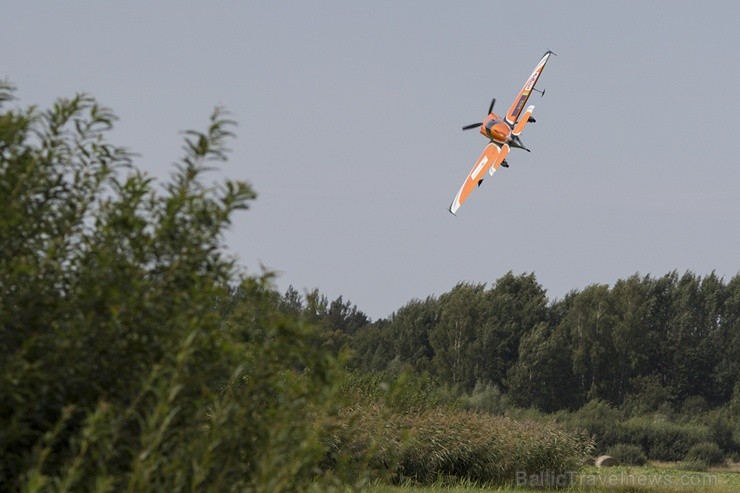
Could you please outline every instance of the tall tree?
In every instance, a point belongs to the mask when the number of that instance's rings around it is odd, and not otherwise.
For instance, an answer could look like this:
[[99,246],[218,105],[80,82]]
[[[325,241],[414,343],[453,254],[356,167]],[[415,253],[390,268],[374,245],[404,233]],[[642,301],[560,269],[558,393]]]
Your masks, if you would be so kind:
[[484,322],[486,312],[485,285],[460,283],[450,291],[439,297],[439,317],[438,322],[431,331],[429,337],[434,354],[432,365],[433,370],[443,381],[466,390],[472,390],[478,375],[478,368],[474,350],[478,329]]
[[583,403],[594,399],[606,399],[612,402],[616,400],[617,395],[614,384],[619,363],[614,356],[612,333],[615,323],[615,315],[607,285],[592,285],[575,295],[570,309],[559,326],[561,330],[566,330],[573,343],[572,361],[574,374],[577,378],[579,393]]
[[636,274],[626,279],[618,281],[614,286],[610,293],[616,318],[611,336],[613,345],[616,371],[614,385],[614,404],[621,404],[630,390],[630,382],[636,377],[650,373],[651,358],[657,351],[653,345],[656,341],[650,337],[651,312],[653,308],[654,302],[650,292],[652,281],[649,277],[641,278]]
[[501,388],[506,388],[506,374],[517,360],[521,338],[540,324],[547,322],[548,313],[546,292],[536,280],[534,274],[524,274],[516,276],[510,271],[496,281],[492,288],[485,293],[485,310],[480,324],[476,329],[476,342],[472,356],[477,359],[477,379],[494,383]]
[[415,370],[420,372],[429,371],[435,353],[430,342],[430,333],[438,323],[438,302],[434,297],[429,297],[424,300],[412,300],[401,308],[390,317],[388,327],[389,334],[394,342],[394,356],[403,362],[411,365]]
[[733,397],[733,387],[738,389],[737,397],[740,397],[740,354],[740,273],[732,278],[725,288],[726,294],[719,320],[716,345],[721,356],[713,371],[712,377],[715,387],[717,404],[727,402]]
[[575,409],[580,401],[576,392],[578,384],[572,368],[570,343],[564,330],[560,327],[554,328],[545,323],[541,323],[523,336],[520,343],[518,359],[508,374],[508,394],[513,403],[521,407],[534,407],[546,412],[552,412],[564,409]]
[[666,342],[672,358],[672,370],[670,374],[670,383],[677,399],[682,400],[692,396],[701,396],[709,400],[716,400],[717,393],[712,384],[714,369],[719,363],[718,359],[724,352],[719,345],[722,341],[720,327],[725,295],[725,289],[720,279],[713,273],[703,279],[688,271],[678,280],[673,299],[673,314],[670,319]]

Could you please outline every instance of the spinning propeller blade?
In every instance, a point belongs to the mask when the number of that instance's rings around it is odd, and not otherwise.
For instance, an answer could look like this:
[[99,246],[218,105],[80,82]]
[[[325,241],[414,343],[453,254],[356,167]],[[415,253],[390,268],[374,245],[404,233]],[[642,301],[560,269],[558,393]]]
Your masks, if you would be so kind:
[[468,130],[476,128],[481,126],[482,124],[482,122],[478,122],[480,123],[476,123],[468,125],[463,127],[462,130]]
[[492,111],[494,107],[496,100],[496,98],[493,98],[489,107],[488,114],[492,113]]

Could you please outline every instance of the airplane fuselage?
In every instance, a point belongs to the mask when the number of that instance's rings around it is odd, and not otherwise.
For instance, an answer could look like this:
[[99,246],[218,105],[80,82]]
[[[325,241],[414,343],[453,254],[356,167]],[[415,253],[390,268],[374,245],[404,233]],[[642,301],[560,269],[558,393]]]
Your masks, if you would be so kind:
[[512,130],[510,126],[500,117],[494,113],[490,113],[483,122],[480,128],[480,133],[487,138],[494,142],[501,144],[507,143],[511,140]]

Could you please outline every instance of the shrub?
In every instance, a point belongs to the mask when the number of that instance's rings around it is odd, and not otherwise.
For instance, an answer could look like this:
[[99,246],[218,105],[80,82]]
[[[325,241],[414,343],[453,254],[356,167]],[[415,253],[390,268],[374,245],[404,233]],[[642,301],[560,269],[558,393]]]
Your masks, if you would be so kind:
[[710,428],[711,436],[710,441],[717,443],[723,451],[730,453],[735,451],[740,452],[740,442],[732,435],[736,426],[740,431],[740,419],[733,414],[729,406],[724,406],[708,412],[701,421]]
[[597,450],[604,450],[611,446],[620,442],[619,429],[619,424],[621,420],[620,412],[604,401],[600,400],[592,400],[579,409],[566,417],[567,422],[570,427],[577,430],[584,430],[595,438],[596,446]]
[[509,409],[506,396],[501,391],[497,385],[491,383],[478,381],[470,394],[462,396],[459,401],[459,405],[463,408],[478,411],[500,414]]
[[710,466],[720,465],[724,460],[724,454],[721,448],[715,442],[702,442],[696,444],[691,447],[686,455],[686,460],[691,461],[700,461]]
[[700,416],[708,411],[709,406],[705,398],[701,396],[690,396],[685,399],[681,405],[681,414],[686,418],[690,418]]
[[627,444],[618,444],[608,449],[607,454],[617,459],[620,464],[631,465],[643,465],[647,462],[647,458],[641,447],[637,445]]
[[204,176],[214,161],[224,161],[231,124],[222,111],[214,111],[207,132],[185,132],[185,155],[163,187],[131,165],[132,154],[106,141],[116,117],[86,94],[57,101],[51,110],[4,110],[13,89],[0,81],[0,339],[0,491],[65,491],[300,490],[313,480],[324,450],[318,418],[332,401],[335,359],[311,345],[311,328],[277,314],[268,277],[244,278],[223,249],[224,233],[236,211],[246,208],[255,195],[247,183],[229,180],[209,186]]
[[620,424],[616,428],[616,433],[621,443],[640,445],[650,459],[656,460],[675,461],[683,459],[691,446],[697,443],[709,440],[711,435],[709,430],[706,426],[694,424],[681,424],[668,421],[656,420],[649,417],[637,417]]
[[381,404],[361,408],[361,420],[357,419],[357,412],[344,412],[330,439],[330,449],[325,466],[342,471],[369,471],[371,476],[388,479],[398,483],[406,481],[422,484],[431,484],[441,478],[453,478],[483,483],[505,484],[514,481],[519,470],[532,474],[545,472],[557,474],[577,470],[594,448],[592,442],[582,434],[571,432],[553,423],[514,420],[510,418],[461,410],[440,408],[411,413],[392,412]]

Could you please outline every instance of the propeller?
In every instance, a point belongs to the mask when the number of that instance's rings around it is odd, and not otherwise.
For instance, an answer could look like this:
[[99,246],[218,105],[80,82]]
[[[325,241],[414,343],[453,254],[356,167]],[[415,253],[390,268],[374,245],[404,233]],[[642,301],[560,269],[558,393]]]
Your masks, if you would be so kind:
[[[483,122],[478,122],[480,123],[476,123],[468,125],[463,127],[462,130],[468,130],[476,128],[481,126]],[[493,98],[489,107],[488,114],[491,114],[495,104],[497,98]]]
[[463,127],[462,130],[468,130],[476,128],[481,126],[482,124],[482,122],[478,122],[478,123],[471,124]]

